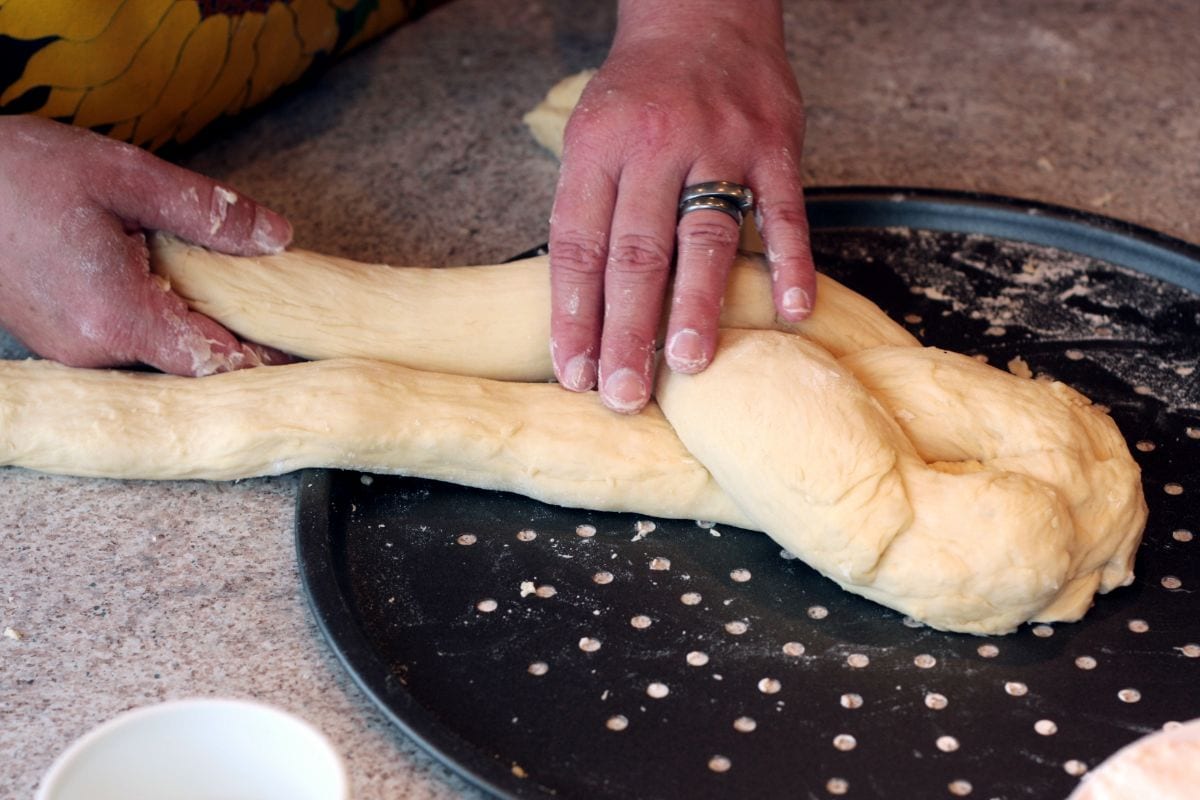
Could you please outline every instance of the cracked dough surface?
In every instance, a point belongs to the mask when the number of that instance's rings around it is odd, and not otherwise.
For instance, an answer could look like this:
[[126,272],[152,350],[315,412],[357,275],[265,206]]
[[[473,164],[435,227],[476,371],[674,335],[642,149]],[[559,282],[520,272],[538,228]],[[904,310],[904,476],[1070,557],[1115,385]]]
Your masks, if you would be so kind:
[[656,405],[634,418],[609,413],[595,398],[528,381],[547,379],[548,273],[544,258],[504,266],[431,270],[372,266],[300,252],[256,259],[221,256],[168,240],[155,242],[156,268],[195,306],[247,338],[325,360],[193,379],[113,371],[76,370],[40,361],[0,364],[0,462],[53,472],[130,478],[232,478],[283,472],[306,466],[333,466],[430,477],[516,492],[557,504],[668,517],[710,519],[761,530],[842,586],[944,630],[1005,633],[1025,621],[1076,620],[1086,612],[1094,594],[1128,583],[1146,512],[1138,469],[1112,419],[1064,384],[1020,378],[954,353],[922,347],[870,302],[826,278],[812,322],[790,327],[775,321],[764,271],[756,258],[741,259],[732,279],[718,356],[700,376],[659,371]]

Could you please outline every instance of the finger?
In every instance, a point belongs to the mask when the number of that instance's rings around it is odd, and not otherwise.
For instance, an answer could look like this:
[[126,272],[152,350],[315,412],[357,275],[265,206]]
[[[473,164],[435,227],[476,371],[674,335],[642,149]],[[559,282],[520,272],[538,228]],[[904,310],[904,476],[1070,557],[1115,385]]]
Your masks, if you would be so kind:
[[273,348],[244,343],[214,320],[189,308],[184,300],[172,291],[165,280],[149,272],[148,255],[144,235],[117,234],[121,241],[127,283],[120,290],[125,313],[109,319],[106,339],[116,360],[126,363],[142,363],[171,374],[186,376],[201,376],[253,366],[288,363],[291,357]]
[[599,371],[601,399],[607,407],[623,413],[637,413],[650,399],[656,340],[674,243],[678,191],[683,175],[675,171],[632,167],[623,174],[613,219],[605,277],[605,310]]
[[92,159],[90,192],[97,201],[125,220],[142,228],[169,232],[202,246],[237,255],[259,255],[279,252],[291,242],[293,228],[284,217],[238,192],[211,179],[162,160],[138,148],[107,140],[93,143],[93,148],[106,150]]
[[764,162],[749,177],[756,191],[755,219],[765,244],[768,263],[771,270],[775,306],[782,318],[794,322],[809,317],[816,301],[816,278],[799,172],[793,160],[786,156]]
[[549,248],[551,283],[551,354],[556,377],[562,386],[573,391],[587,391],[596,386],[603,314],[605,270],[608,254],[608,237],[616,196],[616,178],[601,165],[572,159],[569,152],[564,161],[551,217]]
[[[677,228],[676,271],[664,354],[668,365],[674,371],[684,373],[699,373],[710,363],[715,351],[721,304],[729,271],[736,254],[739,232],[739,225],[730,215],[716,210],[696,210],[681,216]],[[736,169],[694,169],[692,175],[702,177],[688,180],[689,185],[710,179],[714,175],[736,175]]]
[[214,320],[189,309],[181,298],[148,279],[143,301],[144,314],[140,317],[135,342],[134,359],[167,373],[197,377],[249,367],[287,363],[293,359],[279,351],[259,345],[244,343]]

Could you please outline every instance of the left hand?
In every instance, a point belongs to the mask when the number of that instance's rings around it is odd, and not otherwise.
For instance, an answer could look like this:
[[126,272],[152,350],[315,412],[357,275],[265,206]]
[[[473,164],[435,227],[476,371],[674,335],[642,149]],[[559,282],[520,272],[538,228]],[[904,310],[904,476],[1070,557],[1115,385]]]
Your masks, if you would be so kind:
[[280,252],[292,238],[292,228],[285,218],[229,188],[128,145],[88,131],[32,116],[0,116],[0,322],[1,326],[36,354],[76,367],[109,367],[143,363],[176,375],[203,375],[257,365],[287,362],[291,358],[271,348],[241,340],[212,319],[192,310],[164,281],[151,273],[145,233],[157,229],[226,253],[251,256]]
[[779,0],[621,0],[618,29],[610,55],[586,89],[566,129],[562,169],[550,227],[552,357],[559,383],[576,392],[598,385],[604,404],[617,411],[636,414],[650,399],[657,336],[673,253],[678,258],[665,342],[667,365],[679,372],[701,372],[713,358],[722,297],[740,234],[734,219],[720,211],[698,210],[678,218],[678,201],[684,186],[721,179],[749,186],[756,196],[755,214],[767,248],[776,307],[782,318],[795,322],[809,315],[815,300],[815,279],[799,175],[804,119],[800,93],[785,52]]

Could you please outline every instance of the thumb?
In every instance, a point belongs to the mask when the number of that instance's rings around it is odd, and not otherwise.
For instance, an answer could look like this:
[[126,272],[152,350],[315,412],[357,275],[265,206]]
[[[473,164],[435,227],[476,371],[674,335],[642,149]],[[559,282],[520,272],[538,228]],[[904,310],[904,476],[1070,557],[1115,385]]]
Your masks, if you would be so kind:
[[293,228],[284,217],[236,191],[202,175],[169,163],[143,150],[106,139],[99,139],[89,143],[96,148],[120,148],[119,158],[110,153],[92,153],[88,173],[91,179],[90,192],[95,199],[127,222],[142,228],[169,232],[196,244],[235,255],[261,255],[279,252],[291,242]]
[[168,373],[185,376],[202,376],[254,366],[289,363],[292,358],[270,347],[243,342],[211,318],[189,309],[184,300],[169,290],[162,279],[147,274],[142,306],[145,312],[137,318],[140,330],[134,340],[137,344],[133,357],[138,361]]

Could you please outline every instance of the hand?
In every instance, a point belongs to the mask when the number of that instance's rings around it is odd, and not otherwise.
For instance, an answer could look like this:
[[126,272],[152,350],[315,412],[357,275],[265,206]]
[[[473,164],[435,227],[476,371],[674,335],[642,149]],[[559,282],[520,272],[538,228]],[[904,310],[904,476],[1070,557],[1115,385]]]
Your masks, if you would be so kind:
[[289,359],[271,348],[244,343],[211,319],[189,309],[183,300],[150,272],[144,229],[163,230],[193,242],[232,254],[259,255],[281,251],[291,239],[291,227],[283,217],[204,177],[165,162],[137,148],[79,129],[33,117],[0,117],[0,324],[37,354],[74,366],[103,367],[143,363],[177,375],[201,375]]
[[810,314],[815,298],[815,279],[799,175],[804,118],[800,94],[785,53],[779,0],[621,0],[617,33],[610,55],[586,89],[566,129],[562,171],[550,227],[552,360],[560,384],[577,392],[598,385],[603,402],[614,410],[634,414],[649,401],[656,343],[672,255],[678,259],[666,334],[665,359],[672,370],[692,373],[702,371],[714,356],[718,319],[728,272],[736,253],[739,231],[734,219],[719,211],[699,210],[677,218],[681,189],[699,182],[725,180],[748,185],[756,196],[756,219],[766,244],[776,306],[782,318],[795,322]]

